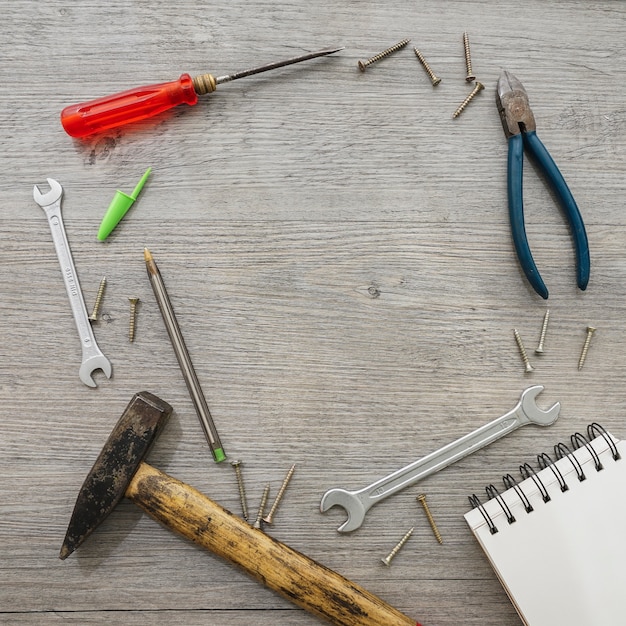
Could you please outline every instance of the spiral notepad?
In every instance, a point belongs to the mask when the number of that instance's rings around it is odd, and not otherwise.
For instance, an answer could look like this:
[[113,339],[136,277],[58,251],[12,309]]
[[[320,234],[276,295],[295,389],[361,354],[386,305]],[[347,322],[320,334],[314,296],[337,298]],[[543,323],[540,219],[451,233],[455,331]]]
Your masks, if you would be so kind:
[[570,445],[556,444],[553,458],[544,453],[537,457],[538,466],[536,471],[527,463],[521,466],[519,482],[510,473],[503,477],[503,490],[493,485],[487,487],[487,500],[483,503],[475,496],[469,497],[473,507],[464,517],[521,618],[526,626],[624,626],[626,622],[626,443],[616,439],[595,422],[588,427],[586,437],[579,433],[572,435]]

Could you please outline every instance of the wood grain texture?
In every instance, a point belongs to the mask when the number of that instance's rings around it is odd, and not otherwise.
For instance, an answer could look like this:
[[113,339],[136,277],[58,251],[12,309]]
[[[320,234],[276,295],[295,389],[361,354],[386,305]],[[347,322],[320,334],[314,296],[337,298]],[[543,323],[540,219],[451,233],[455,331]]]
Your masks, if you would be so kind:
[[[167,531],[125,500],[92,538],[64,563],[57,556],[78,490],[110,431],[134,393],[146,389],[168,401],[176,411],[148,458],[150,464],[192,485],[235,514],[241,512],[234,470],[212,460],[146,276],[143,248],[149,246],[159,266],[228,457],[242,459],[250,509],[255,510],[267,481],[275,494],[289,466],[298,466],[268,534],[352,580],[426,626],[519,626],[519,619],[462,518],[470,495],[597,419],[619,437],[626,437],[625,239],[624,182],[626,151],[625,4],[608,0],[493,2],[483,0],[356,2],[351,0],[216,2],[115,0],[108,2],[2,0],[0,94],[2,212],[0,216],[0,398],[5,409],[0,425],[0,624],[139,624],[310,625],[321,623],[217,558]],[[529,288],[513,254],[506,203],[506,143],[494,102],[495,83],[503,66],[519,77],[528,89],[540,136],[559,166],[582,211],[591,244],[591,280],[586,293],[576,291],[573,248],[566,224],[545,183],[529,163],[524,178],[527,230],[533,253],[551,294],[547,304]],[[541,406],[562,401],[562,417],[550,429],[524,428],[371,509],[362,528],[347,537],[335,532],[344,517],[337,509],[320,515],[319,500],[329,487],[360,488],[507,412],[530,384],[545,384]],[[63,106],[127,88],[207,72],[226,73],[333,45],[347,46],[336,56],[223,85],[197,103],[125,129],[77,142],[64,134],[58,116]],[[113,377],[90,390],[79,381],[80,348],[45,216],[32,200],[32,187],[48,176],[63,184],[65,226],[88,309],[104,275],[108,282],[95,335],[113,365]],[[138,201],[105,243],[95,240],[99,223],[116,189],[130,192],[148,165],[154,170]],[[487,87],[457,120],[451,115],[467,94],[462,32],[469,31],[474,73]],[[361,73],[356,64],[406,36],[413,40],[406,49]],[[535,372],[525,376],[512,335],[517,327],[531,354]],[[437,544],[415,495],[424,491],[445,543]],[[411,525],[416,532],[388,569],[379,561]],[[140,297],[136,340],[128,343],[128,297]],[[417,45],[443,82],[434,89],[411,50]],[[547,305],[552,312],[544,356],[533,355]],[[588,324],[598,327],[583,370],[576,369]]]

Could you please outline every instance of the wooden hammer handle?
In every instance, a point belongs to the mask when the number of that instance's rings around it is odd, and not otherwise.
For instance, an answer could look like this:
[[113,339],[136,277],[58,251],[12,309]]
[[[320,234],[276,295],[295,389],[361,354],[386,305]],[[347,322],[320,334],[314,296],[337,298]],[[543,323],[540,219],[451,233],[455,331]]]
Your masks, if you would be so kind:
[[192,487],[142,462],[127,488],[125,495],[152,517],[174,531],[238,566],[267,586],[306,610],[334,624],[341,626],[416,626],[416,622],[385,603],[377,597],[333,571],[254,528]]

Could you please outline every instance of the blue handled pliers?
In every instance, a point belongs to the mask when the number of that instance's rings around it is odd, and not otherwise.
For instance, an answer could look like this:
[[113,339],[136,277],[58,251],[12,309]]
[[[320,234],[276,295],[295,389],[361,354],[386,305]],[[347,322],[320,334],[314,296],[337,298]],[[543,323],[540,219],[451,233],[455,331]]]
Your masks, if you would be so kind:
[[525,275],[536,292],[546,300],[548,296],[548,290],[540,275],[530,251],[524,223],[522,186],[523,170],[523,151],[525,147],[541,168],[565,213],[570,225],[576,249],[577,271],[577,283],[580,290],[585,290],[589,281],[590,261],[587,235],[581,215],[572,194],[556,164],[543,144],[537,136],[534,116],[530,107],[527,93],[521,82],[505,69],[498,80],[496,99],[497,105],[508,141],[508,203],[513,240],[518,258]]

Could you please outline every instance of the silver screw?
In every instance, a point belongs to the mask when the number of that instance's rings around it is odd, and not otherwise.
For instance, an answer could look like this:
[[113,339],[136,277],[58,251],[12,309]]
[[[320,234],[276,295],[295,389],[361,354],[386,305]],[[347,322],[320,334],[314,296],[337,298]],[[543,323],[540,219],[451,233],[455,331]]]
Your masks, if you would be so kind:
[[597,329],[588,325],[587,330],[587,334],[585,342],[583,346],[581,354],[578,365],[578,370],[581,370],[585,361],[588,350],[590,346],[591,340],[593,334]]
[[98,317],[98,314],[103,296],[106,285],[106,277],[103,277],[100,283],[96,298],[92,312],[88,319],[91,321],[97,321]]
[[272,506],[268,514],[264,518],[263,516],[263,521],[268,524],[272,524],[274,515],[279,504],[283,496],[288,484],[292,477],[295,470],[296,465],[294,463],[287,473],[283,481]]
[[405,39],[390,47],[369,59],[365,61],[358,61],[358,67],[363,73],[368,66],[397,51],[404,47],[409,43],[410,39]]
[[230,461],[235,471],[238,487],[243,515],[244,518],[247,522],[249,519],[247,503],[245,488],[243,480],[242,469],[241,470],[242,463],[240,460]]
[[415,47],[414,50],[415,54],[427,73],[431,80],[433,86],[437,86],[441,82],[441,78],[437,77],[433,71],[420,51]]
[[535,369],[531,365],[520,335],[516,328],[514,330],[514,336],[519,349],[520,354],[525,367],[526,374],[527,373],[531,372]]
[[381,562],[388,567],[390,566],[393,559],[400,550],[406,543],[411,536],[414,530],[413,526],[402,538],[385,558],[381,558]]
[[130,311],[129,334],[129,341],[133,343],[135,336],[136,321],[137,313],[137,305],[141,300],[138,298],[129,298],[130,306]]
[[544,318],[541,330],[539,342],[538,346],[535,350],[535,353],[540,354],[544,354],[544,343],[550,314],[550,310],[547,308]]
[[264,489],[257,517],[253,525],[254,528],[258,529],[262,528],[263,515],[269,494],[270,489],[270,485],[268,483]]
[[474,98],[480,91],[484,89],[484,85],[477,81],[475,87],[453,114],[453,118],[457,118]]
[[467,32],[463,32],[463,41],[465,58],[466,66],[466,72],[467,74],[465,80],[468,82],[473,82],[476,78],[472,71],[471,57],[470,52],[469,38]]
[[426,501],[426,496],[423,494],[417,496],[417,501],[421,503],[423,507],[428,520],[434,535],[438,542],[442,545],[443,541],[441,535],[439,531]]

